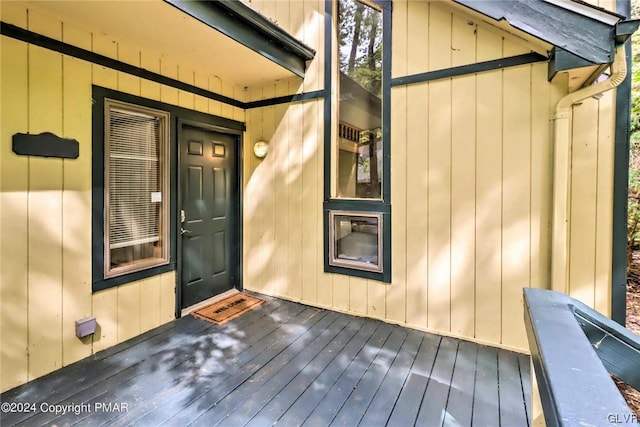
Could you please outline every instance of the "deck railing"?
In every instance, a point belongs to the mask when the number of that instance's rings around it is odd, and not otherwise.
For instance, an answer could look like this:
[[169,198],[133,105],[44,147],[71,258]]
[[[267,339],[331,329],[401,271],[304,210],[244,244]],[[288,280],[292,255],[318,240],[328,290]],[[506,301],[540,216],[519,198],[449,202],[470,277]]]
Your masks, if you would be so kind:
[[569,296],[554,291],[524,288],[525,321],[533,365],[537,381],[539,394],[546,426],[599,426],[617,424],[633,425],[640,421],[631,411],[610,376],[612,374],[636,389],[640,389],[640,338],[611,320]]

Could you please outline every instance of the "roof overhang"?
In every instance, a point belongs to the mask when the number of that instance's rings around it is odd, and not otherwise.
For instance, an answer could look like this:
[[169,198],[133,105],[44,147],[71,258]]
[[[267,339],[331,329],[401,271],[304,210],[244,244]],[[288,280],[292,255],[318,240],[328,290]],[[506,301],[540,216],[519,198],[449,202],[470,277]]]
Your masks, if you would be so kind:
[[578,70],[573,77],[581,85],[590,84],[613,61],[615,46],[624,42],[637,30],[640,23],[635,20],[627,20],[622,16],[579,0],[452,0],[453,2],[491,19],[498,27],[516,30],[550,45],[549,79],[553,78],[557,73],[572,70]]
[[296,39],[273,22],[244,3],[237,0],[219,0],[215,1],[193,0],[164,0],[178,9],[210,27],[222,33],[285,68],[300,77],[304,78],[306,67],[306,61],[313,59],[315,51]]

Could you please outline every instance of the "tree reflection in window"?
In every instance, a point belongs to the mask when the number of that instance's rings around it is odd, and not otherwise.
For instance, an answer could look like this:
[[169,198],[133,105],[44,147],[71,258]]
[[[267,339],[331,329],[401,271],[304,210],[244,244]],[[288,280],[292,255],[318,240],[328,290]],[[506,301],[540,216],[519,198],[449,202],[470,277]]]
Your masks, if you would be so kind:
[[356,198],[381,199],[383,146],[382,141],[382,69],[383,43],[382,12],[368,4],[355,0],[338,0],[338,19],[339,101],[338,192],[338,196],[344,198]]

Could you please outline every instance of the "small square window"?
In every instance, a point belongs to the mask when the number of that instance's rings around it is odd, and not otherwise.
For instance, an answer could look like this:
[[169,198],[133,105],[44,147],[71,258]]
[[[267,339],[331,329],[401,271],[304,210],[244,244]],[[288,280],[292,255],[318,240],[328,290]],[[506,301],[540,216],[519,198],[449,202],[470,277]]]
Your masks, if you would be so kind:
[[329,264],[335,266],[382,273],[382,214],[375,214],[340,211],[331,211],[329,220],[330,226],[329,234],[330,244],[330,251]]

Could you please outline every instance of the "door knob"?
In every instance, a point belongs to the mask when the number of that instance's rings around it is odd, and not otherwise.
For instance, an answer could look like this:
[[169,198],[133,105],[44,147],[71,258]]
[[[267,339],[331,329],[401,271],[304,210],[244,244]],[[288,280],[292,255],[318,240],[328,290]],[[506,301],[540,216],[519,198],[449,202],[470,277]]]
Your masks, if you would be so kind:
[[187,234],[191,234],[192,232],[192,231],[187,229],[181,228],[181,233],[182,235]]

